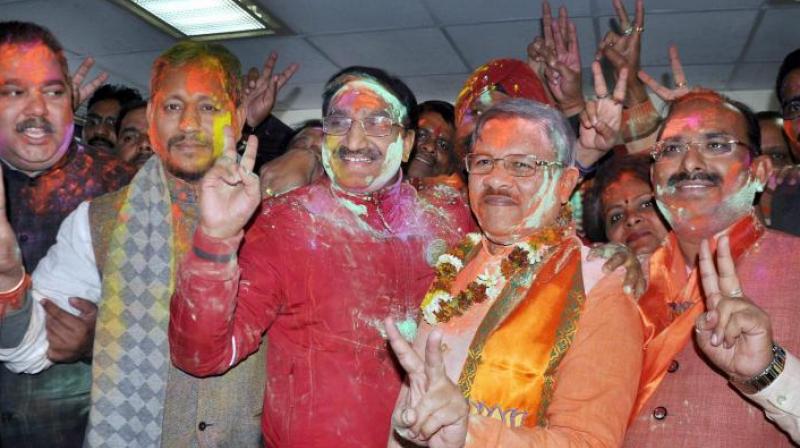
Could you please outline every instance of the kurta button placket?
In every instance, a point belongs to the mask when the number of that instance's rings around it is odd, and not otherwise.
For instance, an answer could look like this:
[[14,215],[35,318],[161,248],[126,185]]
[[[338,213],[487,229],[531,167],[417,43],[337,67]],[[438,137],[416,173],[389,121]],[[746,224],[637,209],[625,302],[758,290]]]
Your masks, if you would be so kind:
[[659,420],[659,421],[663,420],[667,417],[668,413],[666,408],[662,406],[659,406],[654,409],[652,414],[654,419]]

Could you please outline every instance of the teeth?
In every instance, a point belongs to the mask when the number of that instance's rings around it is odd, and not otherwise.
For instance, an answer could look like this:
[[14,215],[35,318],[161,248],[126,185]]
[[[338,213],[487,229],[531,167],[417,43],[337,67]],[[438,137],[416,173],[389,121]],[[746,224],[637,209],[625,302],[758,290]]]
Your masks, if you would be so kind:
[[43,137],[46,133],[45,132],[42,128],[29,128],[24,131],[25,135],[32,138],[39,138]]
[[367,163],[371,161],[369,158],[362,157],[358,157],[346,156],[342,158],[347,161],[354,162],[363,163]]

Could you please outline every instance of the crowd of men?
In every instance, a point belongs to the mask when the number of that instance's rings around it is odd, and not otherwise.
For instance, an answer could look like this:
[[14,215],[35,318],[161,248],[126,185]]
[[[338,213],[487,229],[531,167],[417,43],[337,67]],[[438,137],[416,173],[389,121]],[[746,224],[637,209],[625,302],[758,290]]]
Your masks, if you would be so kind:
[[[800,271],[793,263],[800,244],[800,48],[787,55],[776,77],[775,92],[781,110],[759,112],[718,92],[688,84],[676,48],[669,48],[675,86],[661,85],[638,67],[646,16],[641,0],[631,20],[621,0],[613,0],[618,25],[599,42],[592,68],[594,92],[583,92],[576,27],[563,7],[556,18],[544,1],[541,34],[527,46],[527,60],[496,59],[474,70],[452,105],[445,99],[419,103],[404,81],[376,67],[352,66],[333,74],[323,88],[321,117],[290,130],[271,114],[278,92],[301,66],[293,64],[278,72],[275,53],[245,75],[237,57],[220,44],[182,40],[154,60],[148,93],[106,83],[105,74],[87,83],[91,58],[70,75],[61,44],[47,29],[33,23],[0,21],[0,447],[325,447],[338,446],[523,447],[540,446],[719,447],[800,445]],[[668,106],[659,113],[649,95],[659,96]],[[80,127],[75,112],[86,102],[86,115]]]

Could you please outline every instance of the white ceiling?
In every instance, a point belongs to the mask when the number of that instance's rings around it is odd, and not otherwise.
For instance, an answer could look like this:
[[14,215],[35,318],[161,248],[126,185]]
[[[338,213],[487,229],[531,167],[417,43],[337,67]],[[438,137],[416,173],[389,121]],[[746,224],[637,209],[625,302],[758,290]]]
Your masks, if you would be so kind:
[[[493,57],[524,57],[528,42],[539,33],[540,1],[532,0],[260,0],[261,4],[288,26],[293,35],[232,40],[223,42],[240,57],[245,67],[259,66],[272,49],[280,54],[279,66],[298,61],[302,66],[281,96],[277,110],[319,109],[322,85],[336,70],[353,64],[378,66],[404,78],[421,100],[435,99],[453,100],[470,71]],[[783,56],[800,45],[800,0],[645,0],[647,11],[642,57],[645,70],[658,77],[668,74],[667,45],[677,43],[690,82],[721,90],[767,90],[773,87],[775,74]],[[71,69],[75,69],[86,54],[95,57],[98,67],[111,73],[111,82],[132,85],[146,92],[152,60],[175,40],[108,0],[0,0],[0,18],[37,22],[51,29],[67,50]],[[553,6],[566,5],[577,25],[584,65],[589,66],[597,43],[607,31],[614,12],[610,0],[552,0]],[[626,0],[632,14],[634,0]]]

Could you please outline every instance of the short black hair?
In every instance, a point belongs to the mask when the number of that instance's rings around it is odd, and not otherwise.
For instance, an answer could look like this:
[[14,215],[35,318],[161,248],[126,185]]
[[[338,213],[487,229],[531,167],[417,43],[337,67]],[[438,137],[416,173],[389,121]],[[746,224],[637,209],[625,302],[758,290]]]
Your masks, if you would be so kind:
[[586,190],[583,199],[583,229],[588,239],[593,242],[608,242],[603,213],[602,194],[612,184],[617,181],[625,174],[629,174],[651,186],[650,175],[650,169],[653,160],[648,154],[634,154],[614,153],[598,165],[595,176],[592,180],[591,186]]
[[105,84],[96,90],[87,102],[87,110],[91,108],[95,104],[101,101],[112,99],[117,101],[121,105],[143,100],[142,96],[138,90],[122,85]]
[[0,45],[41,43],[53,52],[57,59],[61,68],[65,83],[67,87],[71,91],[70,77],[67,62],[63,52],[63,48],[53,34],[46,28],[36,24],[28,22],[12,21],[2,21],[0,24]]
[[668,107],[667,114],[663,120],[657,135],[659,141],[666,124],[677,107],[682,104],[697,99],[729,105],[737,110],[744,117],[746,124],[746,131],[749,142],[749,152],[753,158],[758,157],[761,153],[761,136],[760,127],[756,115],[750,107],[745,104],[713,90],[700,88],[697,88],[671,102]]
[[295,137],[305,130],[311,128],[322,128],[323,126],[321,119],[311,119],[303,122],[296,126],[288,135],[286,139],[286,145],[289,145]]
[[139,100],[134,100],[122,103],[118,118],[115,124],[115,131],[118,137],[121,130],[121,124],[127,114],[133,111],[138,109],[147,107],[147,101],[140,98]]
[[782,89],[785,78],[793,71],[800,68],[800,47],[787,55],[783,61],[779,69],[776,81],[775,90],[776,88],[776,95],[781,105],[783,105],[784,98],[782,98]]
[[351,81],[359,79],[366,78],[378,83],[397,99],[405,109],[406,114],[401,123],[407,130],[416,130],[418,117],[417,112],[417,104],[416,97],[408,86],[400,79],[378,68],[362,66],[352,66],[344,69],[333,75],[326,83],[323,94],[323,101],[322,110],[323,116],[327,115],[332,98],[344,85]]
[[419,117],[424,113],[433,112],[441,116],[444,121],[454,128],[455,128],[455,110],[453,105],[449,102],[437,100],[429,100],[418,104],[417,110],[418,110],[417,116]]

